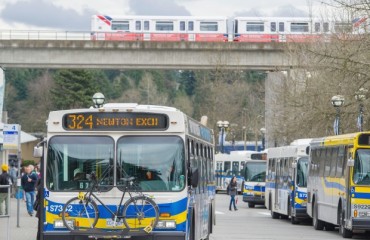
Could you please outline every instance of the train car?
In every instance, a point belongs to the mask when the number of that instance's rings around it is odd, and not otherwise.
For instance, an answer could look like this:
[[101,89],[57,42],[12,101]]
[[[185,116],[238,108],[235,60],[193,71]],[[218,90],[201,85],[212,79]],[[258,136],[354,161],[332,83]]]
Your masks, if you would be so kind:
[[91,22],[92,40],[126,41],[185,41],[208,42],[221,42],[228,41],[227,26],[227,17],[205,17],[183,16],[117,16],[113,17],[105,15],[92,15]]
[[334,31],[334,26],[333,22],[309,18],[296,18],[258,17],[236,17],[234,20],[234,41],[239,42],[304,42],[317,39],[326,35]]

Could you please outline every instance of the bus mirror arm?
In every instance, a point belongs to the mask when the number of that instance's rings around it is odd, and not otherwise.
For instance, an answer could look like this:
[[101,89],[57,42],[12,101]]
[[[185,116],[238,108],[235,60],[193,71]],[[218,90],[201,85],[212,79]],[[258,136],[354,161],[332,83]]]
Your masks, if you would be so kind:
[[354,165],[354,159],[353,158],[349,158],[347,161],[347,166],[349,167],[353,167]]
[[297,168],[297,161],[296,160],[292,162],[292,167],[293,169]]

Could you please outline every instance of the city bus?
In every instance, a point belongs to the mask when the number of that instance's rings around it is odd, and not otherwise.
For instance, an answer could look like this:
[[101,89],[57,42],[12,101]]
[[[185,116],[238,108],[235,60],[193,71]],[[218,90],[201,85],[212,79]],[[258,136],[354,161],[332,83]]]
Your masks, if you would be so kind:
[[[72,240],[124,238],[137,239],[177,239],[181,240],[208,239],[215,223],[214,135],[213,131],[205,125],[189,117],[179,110],[172,107],[118,103],[109,103],[97,108],[63,110],[50,112],[47,122],[47,137],[34,149],[34,156],[41,156],[42,170],[43,197],[39,230],[43,240]],[[124,188],[124,178],[132,176],[139,191],[151,197],[159,207],[159,221],[151,232],[131,230],[123,236],[118,234],[123,232],[124,225],[113,225],[112,217],[107,210],[98,204],[99,218],[95,228],[89,228],[85,231],[68,231],[62,220],[61,212],[66,202],[73,197],[77,197],[80,192],[85,192],[91,182],[87,178],[93,171],[100,183],[99,190],[95,192],[106,206],[115,212]],[[82,218],[71,224],[82,224],[87,221]]]
[[257,205],[265,205],[265,190],[266,168],[266,159],[264,160],[247,160],[244,165],[243,173],[244,181],[242,182],[243,190],[242,192],[243,196],[243,201],[247,203],[249,208],[253,208]]
[[308,195],[307,213],[313,218],[313,227],[317,230],[323,230],[324,228],[328,231],[333,230],[335,226],[339,226],[339,232],[345,238],[351,238],[354,231],[370,231],[370,132],[359,132],[355,133],[332,136],[315,139],[310,143],[309,178],[307,187]]
[[293,142],[288,146],[272,148],[268,148],[265,200],[265,205],[270,211],[272,219],[283,218],[290,218],[292,224],[296,224],[301,221],[309,218],[306,212],[307,198],[307,184],[309,143],[312,139],[300,139]]
[[216,192],[221,191],[226,191],[232,177],[235,176],[237,179],[237,188],[238,192],[242,192],[242,182],[244,181],[243,172],[244,165],[246,160],[250,160],[252,155],[259,153],[255,151],[231,151],[230,154],[219,153],[215,155],[215,159],[216,163],[215,167],[216,183]]

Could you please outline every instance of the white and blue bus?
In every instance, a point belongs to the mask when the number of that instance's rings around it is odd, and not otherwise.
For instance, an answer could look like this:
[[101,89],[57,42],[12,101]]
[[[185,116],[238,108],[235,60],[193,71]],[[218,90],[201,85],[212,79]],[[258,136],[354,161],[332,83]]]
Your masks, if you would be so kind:
[[305,219],[309,218],[306,212],[307,200],[307,187],[308,165],[308,152],[310,139],[302,139],[294,141],[290,146],[277,147],[268,149],[267,160],[266,186],[265,193],[265,206],[270,210],[272,218],[286,218],[290,217],[292,224],[296,224]]
[[135,176],[135,181],[143,193],[151,196],[158,205],[160,214],[158,223],[151,233],[139,232],[132,228],[124,238],[137,239],[177,239],[181,240],[208,239],[215,222],[214,133],[213,131],[174,108],[161,106],[113,103],[97,108],[64,110],[50,112],[47,122],[47,137],[35,149],[36,155],[42,156],[43,207],[41,211],[40,227],[41,239],[48,240],[82,240],[92,238],[115,238],[117,234],[112,228],[112,218],[106,209],[98,204],[99,216],[96,228],[82,232],[69,231],[64,225],[61,216],[61,212],[65,203],[80,192],[85,192],[90,183],[86,176],[94,171],[100,183],[100,191],[95,192],[106,206],[113,210],[117,207],[124,189],[123,176]]
[[216,163],[215,167],[216,183],[216,191],[226,191],[229,183],[232,177],[235,176],[237,179],[237,186],[238,192],[242,192],[242,182],[244,181],[243,172],[244,165],[246,160],[251,160],[253,155],[258,155],[259,153],[255,151],[231,151],[230,154],[225,154],[219,153],[215,155],[215,159]]

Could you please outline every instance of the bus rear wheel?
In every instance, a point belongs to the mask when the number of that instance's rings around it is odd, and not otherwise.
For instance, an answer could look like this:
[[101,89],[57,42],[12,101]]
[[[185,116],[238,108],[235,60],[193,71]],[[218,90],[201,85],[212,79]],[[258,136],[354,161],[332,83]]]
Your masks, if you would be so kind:
[[316,201],[314,204],[313,215],[313,226],[315,230],[323,230],[324,228],[324,222],[318,219],[318,209]]

